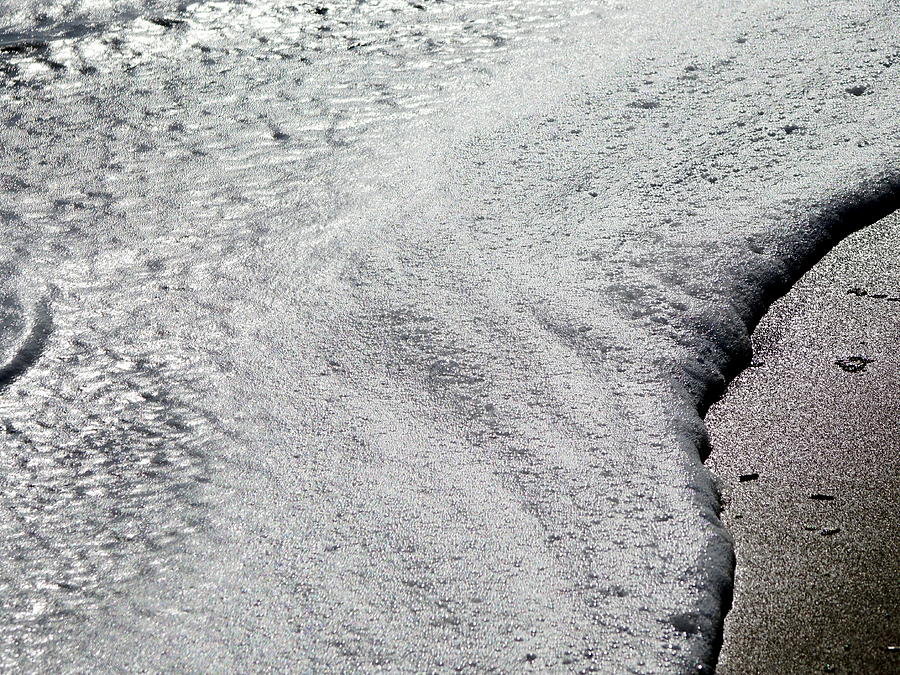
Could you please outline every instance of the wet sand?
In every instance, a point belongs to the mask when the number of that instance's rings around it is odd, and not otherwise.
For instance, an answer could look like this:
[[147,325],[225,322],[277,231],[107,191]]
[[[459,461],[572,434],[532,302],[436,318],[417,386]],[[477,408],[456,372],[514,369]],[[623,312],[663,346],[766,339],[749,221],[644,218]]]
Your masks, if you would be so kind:
[[722,479],[724,521],[734,535],[737,561],[734,604],[726,620],[724,645],[719,662],[719,673],[900,673],[900,564],[898,560],[900,483],[900,219],[897,213],[847,238],[816,265],[787,295],[775,303],[755,331],[753,366],[742,373],[706,417],[714,450],[706,464]]

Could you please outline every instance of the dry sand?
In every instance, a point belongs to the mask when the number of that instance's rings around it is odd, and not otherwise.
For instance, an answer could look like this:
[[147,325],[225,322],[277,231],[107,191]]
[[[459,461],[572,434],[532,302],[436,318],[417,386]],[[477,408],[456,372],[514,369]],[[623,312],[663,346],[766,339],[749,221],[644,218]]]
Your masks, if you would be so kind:
[[718,673],[900,673],[900,567],[898,561],[900,481],[900,217],[897,213],[844,240],[772,307],[754,332],[754,364],[733,382],[723,400],[712,408],[706,418],[714,450],[707,464],[722,480],[724,519],[735,539],[737,562],[734,605],[726,620],[725,637]]

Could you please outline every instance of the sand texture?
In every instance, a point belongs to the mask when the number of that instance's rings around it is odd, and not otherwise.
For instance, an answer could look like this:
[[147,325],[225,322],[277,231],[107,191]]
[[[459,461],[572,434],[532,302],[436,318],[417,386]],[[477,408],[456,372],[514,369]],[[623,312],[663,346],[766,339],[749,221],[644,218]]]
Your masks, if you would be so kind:
[[724,399],[706,417],[715,450],[707,463],[722,480],[725,500],[724,519],[735,539],[737,561],[734,605],[726,620],[725,644],[719,665],[719,673],[896,673],[900,668],[900,516],[900,217],[896,214],[846,239],[817,264],[787,295],[775,303],[753,334],[754,365],[735,380]]

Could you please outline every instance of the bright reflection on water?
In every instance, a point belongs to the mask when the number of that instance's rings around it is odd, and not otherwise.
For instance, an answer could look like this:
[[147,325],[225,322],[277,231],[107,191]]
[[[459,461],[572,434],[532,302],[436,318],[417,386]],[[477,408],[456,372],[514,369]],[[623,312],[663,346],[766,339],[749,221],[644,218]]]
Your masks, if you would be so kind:
[[0,664],[4,669],[28,663],[78,623],[77,618],[121,603],[126,584],[172,572],[178,552],[204,525],[201,485],[211,477],[218,447],[241,440],[202,403],[226,386],[232,363],[225,347],[238,325],[254,318],[233,310],[255,292],[242,284],[258,247],[274,232],[322,230],[364,181],[347,177],[349,169],[376,142],[490,79],[493,66],[520,43],[558,39],[562,25],[602,4],[546,0],[451,3],[429,0],[311,4],[277,0],[269,2],[202,2],[178,11],[174,3],[115,7],[86,3],[4,3],[11,25],[0,33],[0,221],[5,229],[0,256],[6,288],[3,343],[7,360],[15,359],[45,304],[49,309],[47,339],[29,367],[8,382],[0,398],[2,499]]

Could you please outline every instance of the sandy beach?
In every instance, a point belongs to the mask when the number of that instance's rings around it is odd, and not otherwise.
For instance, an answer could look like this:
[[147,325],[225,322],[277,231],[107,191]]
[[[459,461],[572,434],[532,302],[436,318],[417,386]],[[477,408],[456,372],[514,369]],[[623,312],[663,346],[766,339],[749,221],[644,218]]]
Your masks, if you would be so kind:
[[900,361],[900,218],[896,213],[842,241],[769,310],[753,334],[754,362],[730,386],[725,398],[710,409],[707,419],[714,451],[706,463],[723,481],[723,519],[734,536],[737,561],[734,604],[726,619],[725,640],[719,663],[719,673],[896,673],[900,667],[900,580],[897,543],[900,538]]

